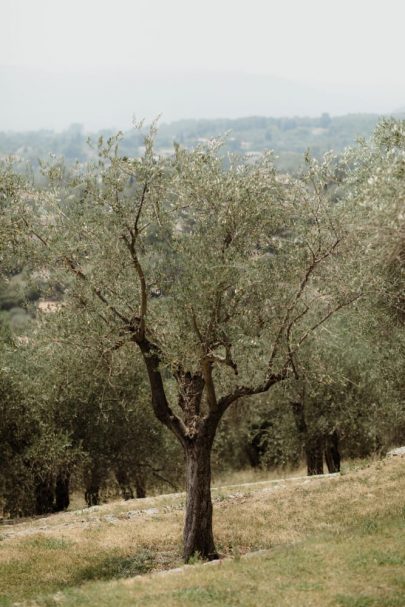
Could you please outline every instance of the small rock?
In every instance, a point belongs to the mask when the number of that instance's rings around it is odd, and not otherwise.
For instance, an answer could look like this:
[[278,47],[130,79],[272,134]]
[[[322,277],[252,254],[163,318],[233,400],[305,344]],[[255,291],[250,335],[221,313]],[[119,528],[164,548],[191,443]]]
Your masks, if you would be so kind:
[[133,511],[128,511],[126,514],[126,515],[128,518],[132,518],[136,516],[139,516],[141,512],[137,510]]
[[221,565],[222,563],[222,558],[220,558],[213,560],[204,562],[203,565],[206,566],[212,566]]
[[387,456],[397,456],[404,457],[405,455],[405,446],[397,448],[390,450],[387,454]]

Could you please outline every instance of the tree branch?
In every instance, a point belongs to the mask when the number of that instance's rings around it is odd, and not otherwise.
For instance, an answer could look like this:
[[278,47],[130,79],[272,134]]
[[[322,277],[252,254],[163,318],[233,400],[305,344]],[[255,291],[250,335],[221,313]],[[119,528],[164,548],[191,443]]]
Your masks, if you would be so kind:
[[232,403],[243,397],[257,395],[266,392],[275,384],[287,378],[288,374],[288,364],[286,363],[282,370],[276,374],[269,374],[263,383],[254,387],[244,386],[237,386],[233,391],[219,399],[218,404],[218,409],[221,415],[225,412]]
[[149,186],[147,181],[146,180],[143,188],[140,202],[135,219],[134,224],[133,230],[136,235],[140,232],[138,226],[142,211],[145,200],[146,194]]
[[152,406],[156,417],[173,432],[183,446],[185,447],[188,441],[188,436],[187,429],[183,421],[172,411],[167,400],[162,377],[159,367],[161,361],[159,348],[144,336],[134,335],[133,339],[140,348],[147,371],[151,388]]
[[205,359],[202,362],[202,370],[206,389],[207,393],[207,400],[209,409],[212,410],[217,408],[217,399],[216,395],[215,386],[212,375],[212,364],[209,360]]
[[196,316],[194,308],[192,304],[190,306],[191,311],[192,323],[193,328],[201,344],[205,343],[204,342],[200,329],[198,325]]
[[326,322],[330,317],[341,309],[352,304],[355,301],[362,297],[363,293],[355,294],[357,295],[348,300],[339,304],[333,308],[323,317],[317,322],[308,329],[300,339],[296,347],[292,352],[295,353],[306,339],[320,326]]
[[[102,293],[100,288],[90,285],[93,292],[100,301],[118,318],[127,325],[131,324],[130,323],[130,319],[125,316],[120,312],[118,311],[116,307],[111,304]],[[79,278],[83,281],[89,283],[88,277],[86,275],[81,269],[77,267],[76,263],[70,258],[68,256],[64,256],[64,260],[70,270]]]
[[[319,264],[328,257],[330,256],[340,243],[340,239],[336,239],[330,248],[321,256],[317,256],[310,246],[310,248],[312,259],[308,266],[299,286],[290,304],[287,308],[287,310],[275,339],[269,361],[269,368],[271,368],[278,351],[279,345],[284,332],[288,329],[291,312],[292,312],[303,295],[306,288],[312,275]],[[303,315],[298,315],[294,320],[289,330],[291,331],[292,327]]]
[[138,319],[140,335],[145,334],[145,318],[147,311],[147,293],[146,280],[144,272],[136,251],[136,241],[137,233],[130,229],[131,238],[129,239],[125,233],[122,237],[130,253],[133,264],[134,267],[139,280],[140,298],[140,306]]

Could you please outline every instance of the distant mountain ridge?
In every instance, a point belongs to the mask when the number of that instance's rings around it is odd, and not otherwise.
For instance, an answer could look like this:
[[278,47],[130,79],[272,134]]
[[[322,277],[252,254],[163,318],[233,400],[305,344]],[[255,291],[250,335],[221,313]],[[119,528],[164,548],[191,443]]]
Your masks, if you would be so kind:
[[98,69],[55,71],[16,67],[0,67],[0,131],[12,130],[17,131],[44,129],[64,130],[70,123],[82,123],[88,131],[106,128],[129,128],[133,116],[150,119],[162,113],[163,122],[192,118],[235,118],[248,115],[277,116],[315,116],[327,112],[338,115],[356,112],[391,113],[393,107],[401,107],[405,98],[405,87],[394,87],[390,88],[304,84],[270,76],[235,72],[206,72],[200,71],[184,73],[134,72],[130,70]]

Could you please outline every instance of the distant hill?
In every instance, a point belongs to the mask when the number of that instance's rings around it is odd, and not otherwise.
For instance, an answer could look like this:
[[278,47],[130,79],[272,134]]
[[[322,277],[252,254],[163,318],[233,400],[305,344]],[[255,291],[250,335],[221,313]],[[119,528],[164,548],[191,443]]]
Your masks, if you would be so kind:
[[405,97],[405,87],[380,87],[316,85],[286,80],[268,75],[262,75],[237,72],[135,72],[128,69],[92,69],[56,71],[16,67],[0,67],[0,130],[20,131],[42,129],[66,129],[70,123],[83,123],[85,128],[93,131],[102,128],[129,128],[133,114],[140,118],[150,119],[162,113],[163,121],[198,118],[235,118],[252,115],[269,116],[316,116],[326,112],[335,115],[364,112],[377,113],[386,113],[403,104]]
[[[215,137],[226,135],[225,149],[229,151],[254,155],[258,155],[271,148],[279,157],[279,166],[287,170],[295,170],[302,161],[305,150],[309,148],[316,157],[329,150],[341,151],[345,147],[353,144],[358,137],[368,137],[372,132],[379,118],[378,114],[353,114],[331,117],[327,112],[315,117],[277,117],[256,116],[234,119],[181,120],[170,123],[161,122],[157,137],[157,148],[161,154],[170,154],[173,150],[173,143],[177,142],[186,147],[193,147]],[[83,161],[95,154],[87,144],[89,134],[94,140],[101,134],[108,136],[113,133],[112,129],[88,133],[81,124],[74,124],[61,133],[47,130],[24,132],[0,132],[0,155],[16,154],[33,162],[50,154],[62,155],[69,161]],[[129,156],[135,156],[142,153],[143,135],[132,128],[126,131],[121,146],[122,153]]]

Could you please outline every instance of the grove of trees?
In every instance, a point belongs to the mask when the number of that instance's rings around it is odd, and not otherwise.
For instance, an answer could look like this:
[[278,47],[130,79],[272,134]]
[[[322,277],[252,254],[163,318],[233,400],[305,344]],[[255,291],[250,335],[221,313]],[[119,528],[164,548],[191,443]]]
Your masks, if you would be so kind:
[[405,123],[390,119],[379,123],[372,138],[336,156],[330,152],[319,161],[306,154],[304,170],[294,176],[278,171],[270,152],[255,159],[223,153],[223,140],[215,139],[189,150],[176,144],[171,156],[156,153],[154,124],[144,134],[144,153],[140,158],[122,155],[119,135],[97,141],[97,161],[68,167],[60,158],[43,164],[40,180],[8,161],[0,169],[0,187],[2,290],[5,298],[15,275],[26,272],[53,304],[53,313],[35,312],[38,294],[30,285],[32,321],[11,327],[3,321],[0,378],[0,490],[4,511],[14,516],[67,508],[72,480],[83,488],[88,505],[99,504],[102,489],[114,478],[124,498],[145,496],[146,485],[182,486],[182,459],[185,463],[186,509],[184,531],[184,557],[217,558],[212,525],[211,460],[228,467],[296,465],[304,454],[309,475],[339,470],[341,457],[358,457],[382,451],[404,439],[405,426],[404,381],[404,279]]
[[[224,146],[227,151],[238,152],[261,153],[269,148],[273,149],[278,156],[277,165],[284,169],[292,170],[302,166],[303,154],[307,148],[311,148],[313,155],[318,158],[331,149],[341,152],[359,137],[370,137],[379,119],[379,115],[367,114],[354,114],[332,117],[325,113],[318,117],[275,118],[260,116],[254,116],[236,119],[198,120],[181,120],[171,123],[160,125],[155,141],[155,147],[158,153],[171,153],[174,141],[189,149],[194,147],[203,141],[228,133]],[[66,163],[83,162],[94,157],[92,148],[87,145],[88,135],[81,124],[73,124],[61,133],[48,130],[28,132],[0,132],[0,156],[12,154],[29,161],[36,168],[39,158],[43,159],[51,154],[64,157]],[[143,134],[133,129],[125,132],[120,144],[121,153],[130,156],[140,156],[143,152]],[[96,139],[101,135],[107,138],[115,133],[110,130],[105,130],[98,133],[91,133],[91,138]]]

